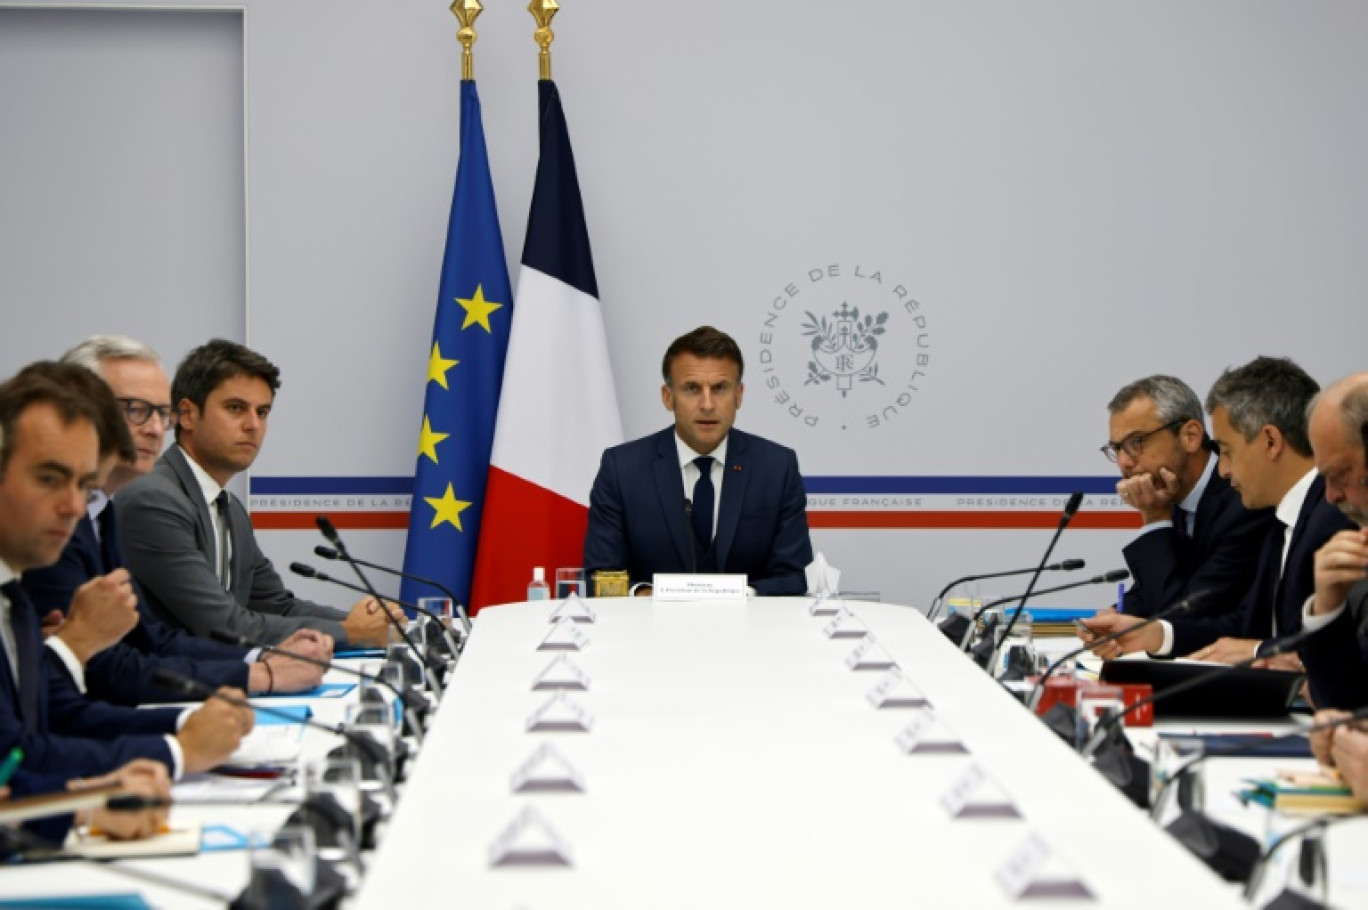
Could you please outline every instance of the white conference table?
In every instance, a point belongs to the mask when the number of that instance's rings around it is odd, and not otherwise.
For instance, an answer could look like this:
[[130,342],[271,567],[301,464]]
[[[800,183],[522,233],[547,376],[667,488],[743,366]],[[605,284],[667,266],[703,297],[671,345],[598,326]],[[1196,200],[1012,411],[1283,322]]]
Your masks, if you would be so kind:
[[[858,640],[828,638],[803,597],[742,602],[663,604],[640,599],[591,600],[598,621],[578,626],[591,641],[568,658],[591,679],[587,691],[568,694],[595,719],[590,732],[527,732],[526,720],[550,696],[531,687],[559,652],[537,651],[555,603],[512,604],[484,610],[355,905],[362,907],[459,906],[484,908],[931,907],[1080,906],[1078,900],[1012,900],[993,874],[1031,836],[1051,851],[1042,876],[1081,878],[1100,907],[1243,907],[1236,893],[1155,826],[986,675],[959,654],[916,609],[876,603],[848,603],[969,751],[961,755],[906,754],[894,741],[918,709],[873,707],[866,697],[884,673],[846,668]],[[490,847],[528,805],[550,824],[572,851],[570,866],[502,867],[490,863]],[[952,818],[941,799],[975,765],[1021,814],[1016,820]],[[548,741],[583,775],[585,793],[513,793],[513,774]]]
[[[70,862],[0,868],[0,899],[63,897],[73,902],[63,906],[80,906],[82,896],[88,896],[93,907],[100,898],[110,895],[137,893],[152,907],[195,910],[225,906],[226,901],[194,895],[184,889],[160,885],[123,874],[108,864]],[[247,885],[250,870],[248,850],[236,849],[187,856],[119,860],[114,866],[145,872],[175,882],[205,888],[233,898]],[[285,788],[268,803],[175,805],[169,814],[172,828],[188,823],[227,826],[240,834],[268,837],[281,826],[303,796],[299,786]],[[344,721],[346,706],[356,698],[355,689],[345,697],[304,699],[296,697],[252,698],[254,704],[278,708],[308,703],[316,720],[331,724]],[[318,758],[340,743],[339,737],[307,727],[302,731],[301,754],[304,759]],[[350,683],[356,680],[339,673],[328,673],[327,683]],[[362,668],[375,661],[349,661],[347,665]],[[183,791],[181,783],[173,787],[173,798]],[[200,775],[186,781],[205,779]]]

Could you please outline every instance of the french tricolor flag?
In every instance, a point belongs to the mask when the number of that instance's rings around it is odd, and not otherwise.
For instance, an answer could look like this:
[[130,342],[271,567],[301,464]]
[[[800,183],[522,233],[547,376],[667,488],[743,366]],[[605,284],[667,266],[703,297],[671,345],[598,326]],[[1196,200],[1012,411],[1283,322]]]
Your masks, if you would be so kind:
[[539,81],[540,155],[514,305],[471,597],[471,612],[487,605],[524,600],[534,565],[546,567],[548,580],[556,568],[581,566],[589,493],[603,450],[623,440],[590,246],[571,145],[558,91],[552,80]]

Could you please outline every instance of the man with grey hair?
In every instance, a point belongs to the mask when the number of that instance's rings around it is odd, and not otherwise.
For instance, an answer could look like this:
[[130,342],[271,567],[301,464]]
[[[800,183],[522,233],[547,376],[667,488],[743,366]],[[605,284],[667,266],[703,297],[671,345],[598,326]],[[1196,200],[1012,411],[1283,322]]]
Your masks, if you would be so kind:
[[[1120,389],[1108,404],[1110,440],[1101,452],[1118,465],[1122,475],[1116,490],[1122,501],[1139,511],[1143,522],[1140,532],[1122,551],[1134,581],[1118,608],[1127,616],[1148,617],[1193,591],[1208,591],[1230,603],[1237,603],[1247,589],[1257,562],[1259,546],[1273,517],[1267,510],[1247,511],[1227,481],[1217,474],[1213,446],[1206,433],[1201,401],[1187,384],[1172,376],[1152,374]],[[1119,621],[1116,611],[1105,611],[1086,623],[1098,636],[1083,633],[1086,640],[1106,634]]]
[[[101,464],[96,488],[58,563],[24,573],[23,584],[30,598],[42,612],[67,611],[77,590],[90,579],[124,573],[124,557],[114,508],[109,508],[110,498],[123,484],[150,471],[162,451],[166,430],[176,421],[170,405],[170,385],[155,350],[124,335],[93,335],[64,354],[63,363],[86,367],[105,380],[115,395],[137,452],[133,461],[113,458]],[[77,687],[97,699],[127,705],[182,699],[184,695],[157,685],[152,680],[157,670],[168,670],[215,687],[225,685],[255,693],[292,692],[314,688],[322,678],[320,668],[276,655],[258,660],[258,653],[205,640],[167,625],[153,615],[136,583],[137,624],[119,642],[92,655],[80,649],[64,647],[61,631],[46,642]],[[326,637],[310,630],[300,632],[285,647],[323,660],[331,656]]]
[[1330,627],[1310,640],[1302,651],[1313,698],[1320,708],[1354,709],[1368,705],[1368,372],[1351,375],[1328,387],[1309,407],[1308,429],[1318,471],[1324,480],[1326,500],[1340,509],[1357,527],[1337,533],[1317,552],[1315,559],[1315,593],[1304,605],[1303,625],[1308,629]]
[[[1319,389],[1314,380],[1292,361],[1282,358],[1260,357],[1243,366],[1225,371],[1211,388],[1206,404],[1212,423],[1212,434],[1219,454],[1218,472],[1229,480],[1247,510],[1273,507],[1276,520],[1263,542],[1251,586],[1236,608],[1208,616],[1186,617],[1154,624],[1121,639],[1119,652],[1142,650],[1161,655],[1190,655],[1196,659],[1232,663],[1255,657],[1264,639],[1300,632],[1302,605],[1312,590],[1314,551],[1349,522],[1323,498],[1324,481],[1316,474],[1306,427],[1306,406]],[[1278,660],[1278,666],[1299,665],[1293,656]]]

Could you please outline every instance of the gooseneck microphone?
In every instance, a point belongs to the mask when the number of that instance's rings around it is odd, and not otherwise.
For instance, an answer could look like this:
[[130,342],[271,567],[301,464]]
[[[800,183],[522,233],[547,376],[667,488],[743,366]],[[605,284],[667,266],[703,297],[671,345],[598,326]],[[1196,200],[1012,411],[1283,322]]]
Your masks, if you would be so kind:
[[435,672],[431,667],[403,626],[384,606],[384,599],[378,593],[360,567],[351,556],[334,525],[326,515],[319,514],[315,520],[318,528],[353,570],[369,595],[376,599],[386,619],[397,632],[422,667],[430,689],[439,699],[444,692]]
[[1092,754],[1126,716],[1144,706],[1207,684],[1230,670],[1248,668],[1258,661],[1294,651],[1314,635],[1331,626],[1327,625],[1313,630],[1306,630],[1278,639],[1271,639],[1263,642],[1255,656],[1230,665],[1213,666],[1208,672],[1199,674],[1144,697],[1099,720],[1092,738],[1081,753],[1086,757]]
[[1212,589],[1191,594],[1168,606],[1140,622],[1070,651],[1054,661],[1040,677],[1027,702],[1028,709],[1034,712],[1042,697],[1047,680],[1064,663],[1101,644],[1105,644],[1119,639],[1146,626],[1167,618],[1191,612],[1215,595]]
[[250,650],[256,648],[307,664],[342,673],[387,688],[403,705],[403,717],[411,732],[420,743],[423,738],[421,726],[410,712],[422,713],[429,708],[424,699],[413,691],[402,691],[385,678],[348,667],[336,662],[329,662],[262,642],[224,630],[210,630],[208,637],[222,643]]
[[1013,612],[1002,633],[997,647],[988,650],[986,655],[979,655],[979,663],[986,668],[992,664],[997,648],[1006,641],[1034,590],[1037,583],[1061,535],[1081,506],[1084,496],[1083,491],[1075,491],[1068,499],[1062,513],[1057,527],[1042,558],[1040,565],[1032,577],[1025,593]]
[[[1035,567],[982,574],[965,576],[954,580],[941,589],[933,600],[927,615],[928,620],[934,620],[938,614],[944,597],[951,589],[958,585],[969,582],[1007,577],[1035,572]],[[1084,568],[1086,564],[1083,559],[1069,559],[1045,566],[1044,571],[1071,571]]]
[[[1127,569],[1114,569],[1100,575],[1094,576],[1084,580],[1039,590],[1033,593],[1037,595],[1049,594],[1097,584],[1110,584],[1126,580],[1131,576]],[[983,613],[992,608],[1019,599],[1022,594],[1016,594],[985,603],[975,615],[975,619],[980,618]]]
[[342,724],[329,724],[306,717],[302,718],[286,711],[252,703],[245,699],[223,693],[198,681],[166,669],[158,669],[153,672],[153,681],[167,688],[201,700],[215,698],[237,707],[252,710],[293,723],[299,723],[341,737],[372,761],[388,767],[392,759],[382,745],[371,738],[346,729]]
[[1161,783],[1156,792],[1154,801],[1157,806],[1170,787],[1177,785],[1193,770],[1208,759],[1232,756],[1242,756],[1277,749],[1280,745],[1315,732],[1320,732],[1368,719],[1368,707],[1364,707],[1337,719],[1318,723],[1276,736],[1252,735],[1219,743],[1215,748],[1206,750]]
[[[395,598],[387,598],[407,610],[424,615],[437,624],[442,630],[447,646],[454,658],[461,653],[462,645],[452,634],[443,621],[444,617],[435,612],[414,604]],[[371,593],[367,588],[327,575],[302,562],[292,562],[289,567],[291,572],[302,577],[313,579],[365,594]]]
[[[404,571],[360,559],[353,559],[359,565],[423,584],[440,591],[449,598],[466,634],[470,633],[472,624],[465,606],[448,587],[435,580]],[[332,560],[343,559],[338,550],[318,544],[314,549],[314,553],[321,558]],[[430,616],[437,617],[434,612],[415,607],[420,611]]]

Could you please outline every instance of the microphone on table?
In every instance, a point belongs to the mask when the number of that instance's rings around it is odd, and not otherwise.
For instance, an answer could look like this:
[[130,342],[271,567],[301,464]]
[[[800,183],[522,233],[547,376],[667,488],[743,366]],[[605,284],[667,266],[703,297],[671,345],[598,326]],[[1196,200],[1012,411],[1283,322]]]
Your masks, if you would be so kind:
[[[945,586],[936,596],[933,600],[927,615],[928,620],[934,620],[940,609],[944,596],[953,588],[962,583],[1028,574],[1037,570],[1033,568],[1020,569],[966,576],[956,579]],[[1044,571],[1071,571],[1084,568],[1086,564],[1083,559],[1068,559],[1060,562],[1051,564],[1045,567]],[[954,617],[947,617],[947,622]]]
[[975,661],[986,670],[995,662],[996,652],[1007,639],[1015,625],[1034,589],[1061,535],[1081,506],[1084,496],[1083,491],[1077,491],[1071,494],[1064,507],[1057,527],[1046,549],[1039,566],[1033,575],[1026,590],[1002,632],[999,642],[993,642],[990,635],[989,647],[976,649],[974,653]]
[[[1015,601],[1022,594],[1013,594],[1008,597],[1002,597],[980,606],[969,619],[954,616],[948,617],[940,626],[941,631],[948,635],[947,627],[954,619],[963,619],[963,624],[956,628],[956,635],[952,635],[951,639],[959,650],[965,650],[969,647],[970,637],[969,633],[991,608]],[[1131,574],[1124,569],[1113,569],[1103,575],[1096,575],[1080,582],[1071,582],[1067,584],[1059,584],[1036,592],[1036,594],[1056,594],[1062,591],[1070,591],[1077,587],[1085,587],[1091,584],[1102,584],[1116,582],[1124,582]]]
[[1153,623],[1175,616],[1192,612],[1214,597],[1214,590],[1210,589],[1193,593],[1169,605],[1142,621],[1117,632],[1102,637],[1090,643],[1070,651],[1054,661],[1041,676],[1027,701],[1028,710],[1035,711],[1043,696],[1046,682],[1057,669],[1066,662],[1099,645],[1112,642]]
[[[315,569],[307,564],[299,562],[292,562],[289,567],[291,572],[297,575],[362,593],[370,594],[369,590],[361,586],[332,577]],[[405,632],[403,642],[418,659],[423,671],[425,680],[431,689],[432,679],[444,665],[444,660],[437,660],[429,653],[425,658]],[[386,597],[406,610],[413,610],[438,619],[437,614],[422,609],[408,602]],[[391,621],[403,631],[398,622],[391,617]],[[432,690],[440,696],[440,689]]]
[[[358,585],[338,579],[318,571],[307,564],[299,562],[292,562],[289,567],[291,572],[302,577],[313,579],[361,593],[369,593],[366,589]],[[430,649],[421,665],[423,672],[430,672],[435,675],[441,673],[445,668],[447,659],[431,654]],[[413,610],[428,616],[440,623],[440,617],[434,613],[402,600],[392,599],[394,603],[407,610]],[[454,646],[448,641],[446,645],[453,657],[460,655],[459,646]]]
[[[1098,584],[1110,584],[1123,581],[1130,576],[1127,569],[1115,569],[1101,575],[1094,576],[1085,580],[1043,589],[1035,593],[1039,595],[1050,594]],[[984,604],[974,613],[969,622],[969,629],[974,628],[986,613],[993,608],[1018,599],[1019,595],[1010,595]],[[983,654],[985,645],[981,642],[972,652],[977,662],[986,667]],[[989,648],[995,648],[997,643],[993,639],[997,636],[990,636],[986,639]],[[970,637],[966,635],[964,641],[960,644],[961,650],[967,649]],[[1004,641],[1006,632],[1010,630],[1010,625],[1003,631]],[[993,656],[990,649],[987,657]]]
[[348,730],[341,724],[330,724],[267,706],[254,704],[245,699],[226,694],[193,679],[166,669],[156,669],[153,674],[153,681],[162,686],[190,697],[204,700],[215,698],[239,708],[244,708],[293,723],[298,723],[342,737],[362,760],[389,769],[395,757],[390,755],[385,746],[368,735]]
[[[466,608],[450,589],[435,580],[404,571],[360,559],[353,559],[359,565],[420,583],[439,590],[449,598],[466,635],[470,633],[472,625]],[[318,545],[314,549],[314,553],[321,558],[332,560],[342,559],[340,552],[334,548]],[[414,607],[414,609],[440,621],[443,617],[430,610]]]
[[1305,630],[1282,638],[1265,640],[1260,646],[1255,656],[1233,664],[1214,666],[1206,673],[1202,673],[1153,693],[1100,720],[1092,738],[1083,752],[1086,757],[1121,723],[1125,716],[1144,706],[1207,684],[1231,670],[1248,668],[1258,661],[1295,651],[1310,638],[1329,626],[1311,630]]
[[[1114,569],[1100,575],[1093,576],[1085,580],[1073,582],[1044,589],[1034,592],[1035,595],[1049,594],[1097,584],[1112,583],[1126,580],[1131,575],[1127,569]],[[991,601],[981,606],[980,610],[976,612],[975,617],[979,617],[989,609],[1016,600],[1023,595],[1014,594],[1009,596]]]
[[[1191,772],[1208,759],[1270,751],[1291,740],[1368,718],[1368,708],[1362,708],[1346,716],[1276,736],[1250,736],[1219,744],[1188,763],[1159,785],[1153,801],[1156,821],[1162,821],[1159,815],[1165,806],[1164,796],[1176,786],[1179,815],[1164,826],[1166,830],[1226,880],[1240,882],[1248,881],[1251,889],[1257,888],[1253,873],[1268,856],[1261,856],[1258,841],[1209,818],[1192,806]],[[1268,855],[1278,848],[1275,844]]]
[[400,623],[384,606],[384,600],[375,589],[361,568],[351,556],[331,520],[325,515],[319,514],[315,520],[320,531],[334,546],[343,560],[349,564],[364,587],[365,591],[378,602],[385,617],[400,636],[422,668],[431,690],[439,699],[444,692],[436,672]]
[[[1235,829],[1195,812],[1186,812],[1166,827],[1167,831],[1207,863],[1209,867],[1230,881],[1245,881],[1259,853],[1258,842]],[[1218,666],[1154,693],[1098,720],[1092,736],[1080,753],[1086,758],[1103,757],[1121,750],[1111,743],[1126,715],[1144,706],[1207,684],[1231,670],[1248,668],[1257,661],[1294,651],[1322,629],[1317,629],[1263,642],[1255,656],[1228,666]],[[1104,758],[1095,764],[1111,780],[1113,775],[1104,768],[1119,759]],[[1141,760],[1131,755],[1121,757],[1131,766],[1145,766]]]
[[1204,749],[1201,755],[1189,762],[1160,784],[1155,796],[1156,806],[1171,787],[1177,786],[1180,806],[1189,810],[1190,792],[1186,787],[1186,779],[1190,772],[1210,758],[1241,756],[1273,750],[1285,743],[1304,737],[1311,733],[1327,730],[1368,719],[1368,707],[1363,707],[1343,717],[1318,723],[1276,736],[1258,735],[1239,737],[1218,743],[1214,748]]
[[324,669],[336,671],[386,688],[392,692],[402,705],[404,719],[418,741],[422,741],[421,725],[409,714],[410,710],[420,716],[426,713],[430,706],[422,695],[411,690],[403,691],[385,678],[343,665],[339,662],[330,662],[262,642],[224,630],[212,630],[207,634],[210,639],[226,644],[251,650],[255,648]]
[[[1325,828],[1338,823],[1363,818],[1361,814],[1320,815],[1307,823],[1280,836],[1256,859],[1245,886],[1243,897],[1247,903],[1256,899],[1271,859],[1287,845],[1300,841],[1300,849],[1296,864],[1296,873],[1307,886],[1311,886],[1318,871],[1323,877],[1326,873],[1327,857],[1320,835],[1313,840],[1305,837],[1312,833],[1322,834]],[[1264,907],[1287,910],[1329,910],[1326,905],[1303,894],[1285,888]]]

